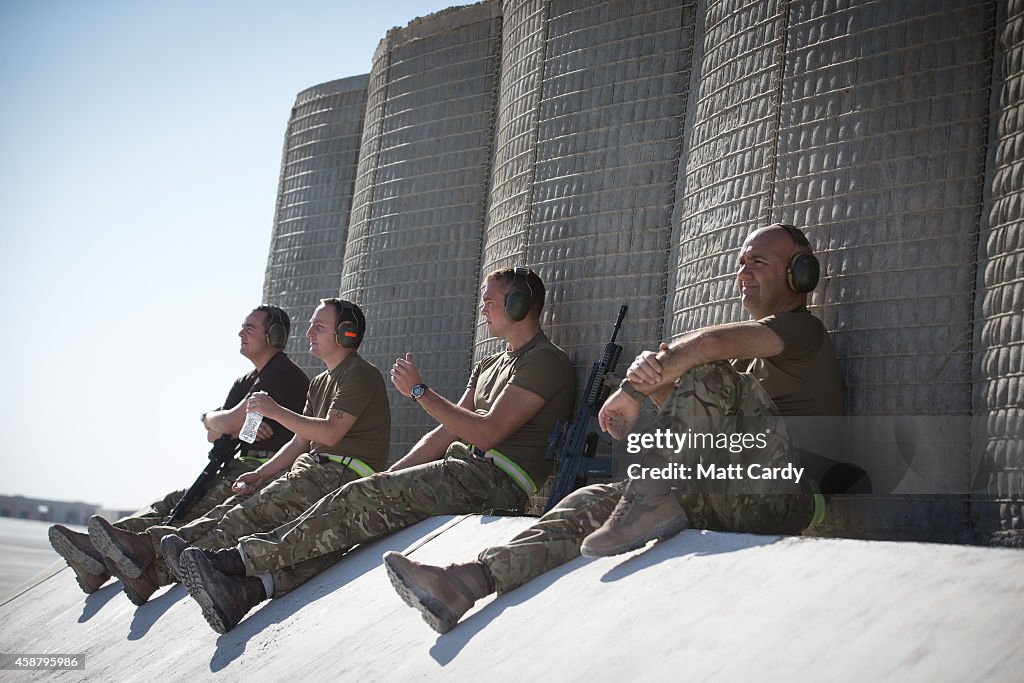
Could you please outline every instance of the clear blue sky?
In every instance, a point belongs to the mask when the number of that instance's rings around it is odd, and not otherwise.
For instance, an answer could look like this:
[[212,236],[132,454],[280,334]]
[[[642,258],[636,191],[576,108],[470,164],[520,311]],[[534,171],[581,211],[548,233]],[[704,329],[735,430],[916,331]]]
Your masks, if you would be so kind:
[[311,85],[369,72],[373,51],[387,30],[449,6],[439,1],[338,2],[178,1],[0,0],[0,282],[5,333],[0,338],[0,494],[82,501],[118,508],[138,507],[171,490],[189,485],[205,464],[206,442],[198,416],[222,401],[232,379],[250,367],[238,353],[237,330],[245,314],[259,302],[272,227],[284,132],[296,94]]

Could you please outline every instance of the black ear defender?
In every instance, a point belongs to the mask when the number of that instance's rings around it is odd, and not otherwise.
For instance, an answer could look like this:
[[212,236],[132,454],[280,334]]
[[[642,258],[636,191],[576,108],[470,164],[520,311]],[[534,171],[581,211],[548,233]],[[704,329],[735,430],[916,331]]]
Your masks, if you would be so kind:
[[[797,253],[790,257],[786,269],[787,284],[792,291],[798,293],[807,293],[815,289],[820,277],[820,263],[814,255],[809,253]],[[810,249],[810,244],[803,232],[794,226],[780,223],[775,226],[785,229],[795,244]]]
[[266,339],[269,345],[274,348],[280,349],[286,346],[289,334],[289,329],[290,325],[283,310],[276,306],[266,305],[262,308],[267,316],[267,328]]
[[[504,311],[509,319],[516,322],[524,320],[533,306],[533,292],[529,282],[529,269],[525,267],[516,267],[514,273],[513,281],[509,285],[504,298]],[[528,291],[514,290],[515,282],[521,277],[525,280]]]
[[361,311],[356,305],[344,300],[334,303],[337,319],[335,338],[337,344],[343,348],[352,349],[358,348],[365,333],[365,319]]

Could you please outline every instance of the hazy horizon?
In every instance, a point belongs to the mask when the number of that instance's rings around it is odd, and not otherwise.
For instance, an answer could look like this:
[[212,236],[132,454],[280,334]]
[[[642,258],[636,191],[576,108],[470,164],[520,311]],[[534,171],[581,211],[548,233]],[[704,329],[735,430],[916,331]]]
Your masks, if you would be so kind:
[[[389,29],[450,6],[438,1],[371,3],[293,2],[145,3],[10,0],[0,4],[0,147],[5,162],[0,166],[0,242],[7,261],[2,279],[5,312],[21,329],[3,336],[0,348],[8,381],[0,401],[3,477],[0,494],[83,502],[131,510],[191,483],[205,465],[209,447],[198,416],[223,402],[232,380],[252,367],[238,352],[237,330],[246,313],[260,303],[276,202],[284,134],[296,94],[316,84],[369,72],[374,50]],[[303,321],[296,321],[292,334],[304,332]]]

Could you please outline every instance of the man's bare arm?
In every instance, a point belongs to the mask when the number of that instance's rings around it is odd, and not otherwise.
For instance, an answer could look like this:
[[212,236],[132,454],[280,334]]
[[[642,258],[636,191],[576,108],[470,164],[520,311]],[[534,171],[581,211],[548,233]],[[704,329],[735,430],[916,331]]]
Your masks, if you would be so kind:
[[205,415],[204,423],[209,433],[215,435],[211,441],[221,435],[226,434],[237,437],[245,421],[247,396],[236,405],[228,409],[208,411]]
[[309,451],[310,441],[295,435],[273,457],[253,471],[244,473],[237,478],[233,490],[237,493],[251,493],[279,475],[283,471],[290,468],[293,463],[301,454]]
[[521,387],[507,385],[498,396],[487,413],[481,414],[450,402],[442,396],[428,389],[418,402],[431,416],[450,432],[458,435],[459,439],[473,444],[484,451],[497,445],[519,429],[544,406],[545,398]]
[[[460,437],[446,429],[443,425],[439,425],[421,438],[410,450],[407,454],[389,468],[389,471],[399,470],[439,459],[445,454],[449,445]],[[467,388],[457,405],[470,410],[473,405],[474,390]]]
[[659,403],[664,400],[673,385],[683,374],[696,366],[715,361],[739,358],[762,358],[776,356],[784,350],[784,342],[777,334],[766,326],[756,322],[744,322],[707,327],[688,333],[657,352],[645,352],[639,355],[627,372],[627,377],[633,386]]
[[323,418],[301,415],[281,406],[265,392],[257,392],[248,399],[248,410],[258,412],[268,418],[276,421],[307,441],[330,445],[337,444],[347,433],[358,419],[355,415],[336,409],[329,410],[327,416]]

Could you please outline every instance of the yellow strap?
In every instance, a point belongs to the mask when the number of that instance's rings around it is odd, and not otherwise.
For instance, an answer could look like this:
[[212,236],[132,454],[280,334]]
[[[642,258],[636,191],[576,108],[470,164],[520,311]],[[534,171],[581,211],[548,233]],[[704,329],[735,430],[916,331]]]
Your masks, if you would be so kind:
[[366,477],[376,473],[373,469],[363,461],[354,457],[344,457],[322,454],[321,457],[346,466],[361,477]]
[[530,476],[518,465],[506,456],[497,451],[492,449],[485,452],[474,446],[472,450],[481,457],[491,460],[493,464],[507,474],[514,482],[519,487],[529,496],[535,494],[538,488]]
[[814,504],[814,510],[810,521],[807,526],[807,529],[820,523],[824,520],[826,509],[826,501],[824,495],[821,494],[817,482],[809,478],[808,480]]

